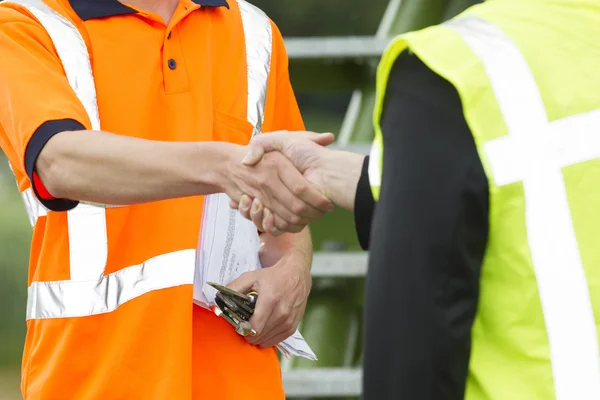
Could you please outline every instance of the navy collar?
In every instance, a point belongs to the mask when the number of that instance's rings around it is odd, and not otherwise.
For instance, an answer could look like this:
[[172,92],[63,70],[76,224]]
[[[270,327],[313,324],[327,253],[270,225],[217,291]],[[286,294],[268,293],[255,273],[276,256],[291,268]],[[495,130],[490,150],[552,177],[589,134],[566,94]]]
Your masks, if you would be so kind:
[[[70,5],[80,18],[85,21],[91,19],[130,14],[136,13],[137,11],[121,3],[117,0],[70,0]],[[228,8],[227,0],[192,0],[197,4],[203,7],[219,7],[224,6]]]

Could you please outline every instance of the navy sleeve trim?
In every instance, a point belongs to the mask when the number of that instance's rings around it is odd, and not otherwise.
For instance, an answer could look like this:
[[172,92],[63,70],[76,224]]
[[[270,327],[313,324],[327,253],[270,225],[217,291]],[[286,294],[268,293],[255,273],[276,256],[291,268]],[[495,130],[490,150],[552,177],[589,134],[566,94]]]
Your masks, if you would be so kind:
[[368,172],[370,156],[366,156],[364,161],[360,178],[358,184],[355,199],[355,206],[354,210],[355,226],[360,246],[364,251],[369,249],[370,236],[372,219],[375,204],[370,186],[370,182]]
[[61,120],[55,120],[47,121],[38,128],[31,138],[27,146],[25,154],[25,170],[30,180],[33,191],[40,202],[47,208],[52,211],[67,211],[77,206],[79,202],[67,199],[42,199],[33,183],[34,181],[33,176],[35,169],[37,160],[43,148],[52,137],[60,132],[69,131],[85,130],[84,125],[77,121],[72,119],[63,119]]

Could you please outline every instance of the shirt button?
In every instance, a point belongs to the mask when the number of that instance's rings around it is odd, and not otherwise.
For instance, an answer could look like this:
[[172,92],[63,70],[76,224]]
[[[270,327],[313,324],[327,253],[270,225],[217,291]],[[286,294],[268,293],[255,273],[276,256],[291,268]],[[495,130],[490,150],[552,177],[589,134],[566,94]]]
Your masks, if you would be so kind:
[[177,64],[175,60],[173,59],[169,59],[168,62],[168,66],[171,70],[175,70],[177,68]]

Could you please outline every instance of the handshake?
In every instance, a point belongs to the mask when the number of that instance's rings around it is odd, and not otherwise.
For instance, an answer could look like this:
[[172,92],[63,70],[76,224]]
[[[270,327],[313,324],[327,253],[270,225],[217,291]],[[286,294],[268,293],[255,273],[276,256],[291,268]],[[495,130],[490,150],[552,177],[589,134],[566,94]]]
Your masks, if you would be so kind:
[[325,147],[333,142],[334,137],[331,133],[295,132],[281,131],[264,134],[254,138],[248,147],[236,152],[232,158],[233,164],[229,164],[228,179],[223,191],[231,198],[230,206],[239,210],[242,215],[253,222],[259,230],[277,236],[285,232],[298,233],[310,223],[337,207],[353,211],[356,190],[365,156],[347,152],[332,150]]

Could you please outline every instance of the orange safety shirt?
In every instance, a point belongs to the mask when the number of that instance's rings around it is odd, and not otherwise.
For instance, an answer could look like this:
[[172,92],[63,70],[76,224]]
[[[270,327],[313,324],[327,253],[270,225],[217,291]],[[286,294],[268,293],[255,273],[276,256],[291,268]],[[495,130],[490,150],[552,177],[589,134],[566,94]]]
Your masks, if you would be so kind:
[[[62,28],[72,25],[84,40],[61,50],[68,53],[88,49],[90,64],[95,84],[97,107],[84,107],[73,88],[86,95],[91,94],[68,77],[58,49],[38,17],[27,8],[11,3],[0,3],[0,147],[8,155],[33,226],[33,235],[28,279],[27,332],[22,371],[22,390],[26,400],[187,399],[259,400],[284,399],[280,369],[275,350],[252,347],[225,322],[192,302],[194,262],[204,199],[199,196],[124,207],[106,208],[49,197],[35,173],[35,161],[44,144],[55,134],[67,130],[98,129],[91,115],[99,116],[100,129],[118,134],[163,141],[225,141],[247,144],[257,121],[248,121],[249,99],[258,88],[250,86],[245,36],[251,33],[269,41],[268,79],[262,131],[304,129],[288,76],[287,57],[279,30],[267,18],[262,26],[259,12],[243,0],[181,0],[171,21],[166,25],[158,15],[130,7],[115,0],[45,0],[45,4],[65,19]],[[244,12],[249,17],[244,26]]]

